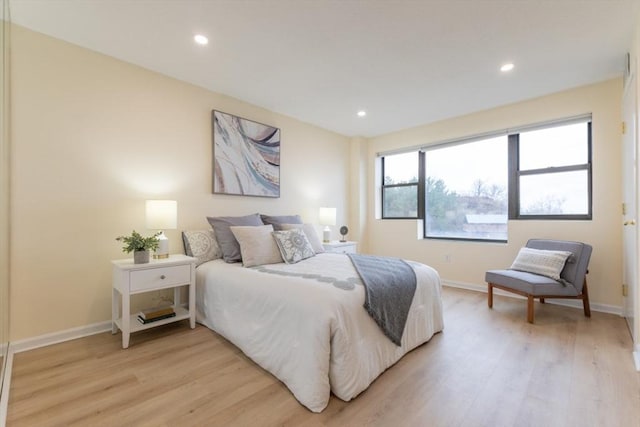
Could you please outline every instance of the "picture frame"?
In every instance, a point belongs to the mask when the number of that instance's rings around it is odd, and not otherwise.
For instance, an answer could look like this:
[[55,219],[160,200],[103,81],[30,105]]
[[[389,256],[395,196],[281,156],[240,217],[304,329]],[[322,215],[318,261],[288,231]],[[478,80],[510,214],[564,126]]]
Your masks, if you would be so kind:
[[280,197],[280,129],[275,127],[250,120],[212,109],[213,157],[213,194],[222,194],[276,198]]

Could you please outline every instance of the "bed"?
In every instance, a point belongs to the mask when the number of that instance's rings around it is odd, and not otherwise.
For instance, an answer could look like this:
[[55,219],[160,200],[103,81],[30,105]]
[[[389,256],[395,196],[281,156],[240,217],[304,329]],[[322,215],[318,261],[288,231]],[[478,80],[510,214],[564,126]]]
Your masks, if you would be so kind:
[[276,263],[245,268],[241,263],[227,263],[220,259],[203,263],[196,270],[197,284],[196,298],[197,321],[223,336],[239,348],[249,357],[284,383],[299,402],[313,412],[321,412],[328,404],[330,393],[345,401],[351,400],[364,390],[384,371],[395,363],[406,353],[429,340],[432,336],[443,329],[443,323],[440,280],[436,270],[423,264],[408,262],[416,274],[417,282],[400,347],[385,336],[363,307],[365,296],[364,287],[349,257],[339,253],[321,253],[294,264]]

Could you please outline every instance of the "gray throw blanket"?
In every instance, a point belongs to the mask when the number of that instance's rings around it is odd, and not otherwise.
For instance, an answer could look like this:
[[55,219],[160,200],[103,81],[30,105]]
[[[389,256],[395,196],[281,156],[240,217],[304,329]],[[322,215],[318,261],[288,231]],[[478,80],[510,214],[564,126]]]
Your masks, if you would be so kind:
[[399,347],[401,344],[401,340],[411,304],[414,296],[417,282],[415,272],[411,266],[401,259],[357,254],[349,254],[349,256],[365,287],[365,300],[364,307],[388,338]]

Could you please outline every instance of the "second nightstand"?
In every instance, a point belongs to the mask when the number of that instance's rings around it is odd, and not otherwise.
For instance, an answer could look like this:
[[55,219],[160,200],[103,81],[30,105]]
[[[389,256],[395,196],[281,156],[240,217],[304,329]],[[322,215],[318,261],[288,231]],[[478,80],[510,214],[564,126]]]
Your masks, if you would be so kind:
[[332,241],[327,243],[323,243],[324,250],[327,252],[340,253],[357,253],[357,242],[353,241],[339,242],[341,241]]
[[[128,348],[130,333],[189,318],[191,329],[195,328],[195,266],[196,258],[189,257],[184,255],[172,255],[168,258],[155,260],[144,264],[134,264],[133,259],[128,259],[113,261],[112,304],[112,334],[116,333],[119,328],[122,332],[122,348]],[[130,303],[131,295],[169,288],[174,288],[174,309],[176,316],[145,324],[140,323],[137,319],[137,314],[130,314]],[[182,306],[180,299],[180,289],[183,285],[189,287],[189,298],[188,307]],[[119,294],[123,303],[119,303]]]

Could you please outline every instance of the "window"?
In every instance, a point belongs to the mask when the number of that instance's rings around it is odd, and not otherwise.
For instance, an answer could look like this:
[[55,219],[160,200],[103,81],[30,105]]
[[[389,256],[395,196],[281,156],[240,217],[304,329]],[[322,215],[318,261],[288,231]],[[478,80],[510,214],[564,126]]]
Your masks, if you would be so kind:
[[500,241],[507,241],[507,219],[565,219],[569,220],[592,219],[591,173],[591,116],[584,116],[579,118],[557,122],[552,125],[537,126],[479,138],[456,141],[439,145],[423,147],[407,153],[382,156],[382,219],[422,218],[424,222],[424,237],[432,238]]
[[383,178],[382,193],[382,218],[420,218],[419,209],[421,197],[418,190],[421,185],[419,181],[420,159],[420,153],[417,151],[413,152],[384,156],[382,159],[382,174]]
[[426,192],[425,221],[425,237],[435,238],[506,241],[508,212],[507,195],[508,172],[507,167],[508,152],[507,135],[457,144],[444,145],[425,150],[425,188]]
[[591,121],[585,119],[576,123],[571,123],[510,135],[510,155],[512,164],[510,194],[511,203],[510,214],[511,219],[591,219],[592,212],[591,195]]

